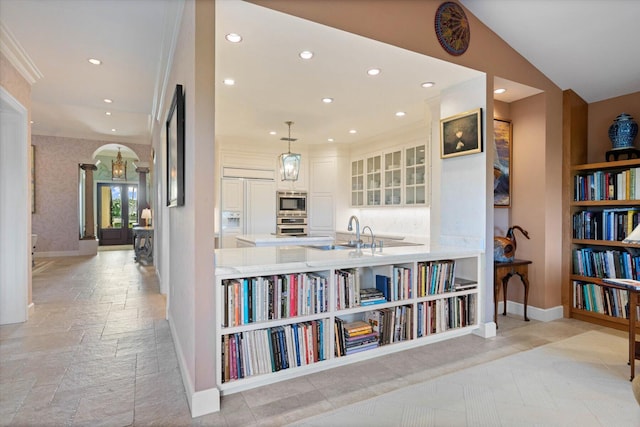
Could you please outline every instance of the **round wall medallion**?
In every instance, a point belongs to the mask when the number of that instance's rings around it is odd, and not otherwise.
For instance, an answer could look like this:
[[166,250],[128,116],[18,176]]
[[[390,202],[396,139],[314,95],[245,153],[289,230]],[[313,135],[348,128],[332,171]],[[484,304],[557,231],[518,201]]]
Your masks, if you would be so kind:
[[462,54],[467,50],[470,40],[470,29],[468,20],[461,6],[456,3],[450,2],[445,2],[438,7],[435,17],[435,29],[437,37],[440,43],[445,50],[452,55],[458,56]]

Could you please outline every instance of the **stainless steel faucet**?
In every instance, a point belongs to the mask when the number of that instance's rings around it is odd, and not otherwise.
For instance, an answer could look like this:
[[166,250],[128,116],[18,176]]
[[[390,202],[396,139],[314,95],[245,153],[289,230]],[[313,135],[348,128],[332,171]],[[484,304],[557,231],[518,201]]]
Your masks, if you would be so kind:
[[364,233],[366,229],[368,229],[370,233],[371,239],[370,245],[373,249],[375,246],[374,234],[370,226],[364,226],[362,229],[362,233]]
[[352,215],[349,219],[347,231],[353,231],[353,228],[352,223],[354,219],[356,223],[356,248],[359,249],[361,248],[361,242],[362,244],[360,233],[360,229],[359,222],[358,218],[354,215]]

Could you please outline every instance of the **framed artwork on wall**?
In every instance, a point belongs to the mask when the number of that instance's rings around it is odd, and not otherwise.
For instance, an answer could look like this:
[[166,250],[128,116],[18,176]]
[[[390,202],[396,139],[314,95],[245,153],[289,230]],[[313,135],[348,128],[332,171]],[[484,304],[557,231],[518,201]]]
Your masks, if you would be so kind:
[[481,112],[481,107],[474,110],[458,114],[441,120],[441,127],[440,131],[441,143],[441,158],[446,158],[459,156],[482,152]]
[[185,145],[185,105],[183,89],[182,85],[177,84],[166,122],[167,165],[167,175],[166,179],[167,187],[167,206],[172,207],[179,206],[183,206],[185,202],[184,187]]
[[498,119],[494,119],[494,207],[511,207],[511,176],[512,154],[512,124],[510,120]]

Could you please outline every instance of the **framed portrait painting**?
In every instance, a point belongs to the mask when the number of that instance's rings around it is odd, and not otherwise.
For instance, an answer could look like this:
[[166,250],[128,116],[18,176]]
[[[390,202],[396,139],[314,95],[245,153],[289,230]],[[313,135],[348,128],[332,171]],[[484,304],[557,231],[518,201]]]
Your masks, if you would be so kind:
[[185,202],[184,187],[185,145],[185,106],[183,89],[182,85],[176,85],[176,87],[166,123],[167,165],[167,206],[172,207],[179,206],[183,206]]
[[446,158],[459,156],[482,152],[481,112],[481,107],[474,110],[458,114],[441,120],[441,127],[440,131],[441,139],[441,158]]
[[494,207],[511,207],[511,176],[512,154],[512,125],[511,121],[502,119],[494,119]]

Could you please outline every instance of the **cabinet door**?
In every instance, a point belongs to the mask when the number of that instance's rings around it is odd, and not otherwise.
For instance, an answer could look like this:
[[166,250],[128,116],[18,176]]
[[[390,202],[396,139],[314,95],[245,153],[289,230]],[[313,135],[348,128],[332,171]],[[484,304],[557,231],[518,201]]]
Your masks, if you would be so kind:
[[405,199],[404,203],[407,205],[425,205],[427,202],[427,189],[426,148],[425,144],[405,149]]
[[367,206],[377,206],[381,205],[381,155],[378,155],[371,157],[366,158],[366,196],[367,194],[366,203]]
[[402,151],[399,150],[394,152],[385,153],[384,158],[384,205],[400,205],[402,201],[401,193],[402,195],[402,164],[401,157]]
[[256,234],[275,233],[276,229],[276,187],[274,181],[247,181],[247,193],[246,226],[244,232],[247,234]]
[[364,181],[365,177],[364,172],[364,159],[360,159],[351,162],[351,206],[357,207],[364,205]]
[[221,203],[221,211],[243,211],[243,198],[244,194],[243,185],[243,181],[239,179],[228,179],[226,178],[222,180]]

